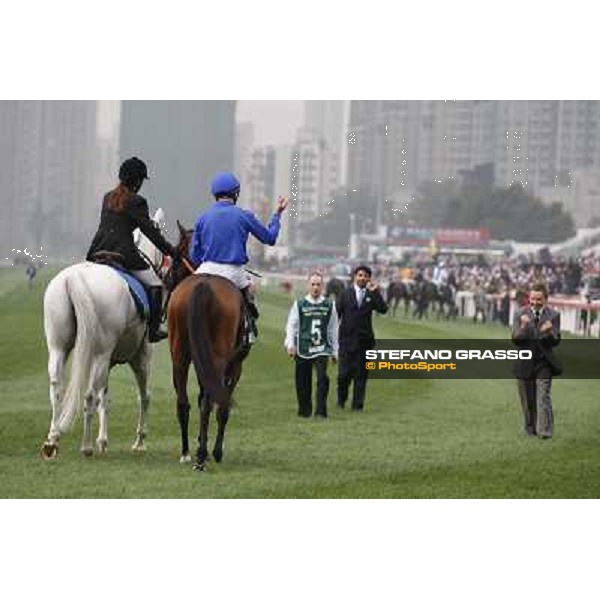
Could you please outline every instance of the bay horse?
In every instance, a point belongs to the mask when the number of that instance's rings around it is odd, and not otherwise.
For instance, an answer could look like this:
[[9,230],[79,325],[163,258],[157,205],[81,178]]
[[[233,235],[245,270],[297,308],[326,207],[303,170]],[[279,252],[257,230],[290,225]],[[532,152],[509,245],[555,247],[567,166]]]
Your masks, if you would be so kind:
[[439,307],[437,313],[438,319],[444,317],[447,321],[451,318],[455,319],[458,315],[458,309],[456,305],[454,292],[452,287],[446,283],[437,285],[435,301]]
[[416,284],[413,297],[415,305],[415,308],[413,312],[413,317],[417,317],[421,319],[429,316],[429,306],[434,300],[437,293],[435,284],[427,279],[423,279]]
[[[140,316],[126,282],[116,271],[107,265],[84,262],[66,267],[50,281],[44,295],[43,305],[45,334],[48,351],[49,392],[51,408],[51,421],[48,435],[40,450],[41,459],[47,460],[57,458],[60,436],[67,431],[84,403],[83,439],[80,450],[84,456],[93,456],[91,424],[95,411],[99,416],[99,432],[96,442],[99,452],[105,452],[108,446],[109,372],[114,365],[127,363],[133,371],[139,391],[139,418],[132,450],[145,451],[146,417],[150,400],[148,382],[152,352],[148,339],[146,322]],[[66,362],[71,356],[70,376],[66,387]],[[158,251],[157,261],[162,263],[162,255]]]
[[387,304],[391,307],[390,316],[395,318],[396,311],[401,300],[404,300],[404,312],[405,318],[408,314],[412,294],[408,283],[401,280],[392,280],[389,284],[387,290]]
[[194,274],[194,268],[186,258],[191,240],[191,231],[186,229],[178,222],[180,241],[178,246],[179,254],[173,261],[166,278],[167,285],[171,290],[168,306],[168,318],[169,340],[172,362],[172,376],[177,398],[177,413],[181,435],[181,451],[180,462],[190,462],[188,431],[190,405],[187,392],[189,366],[193,364],[200,391],[198,397],[198,406],[200,413],[198,444],[194,469],[204,472],[208,458],[208,434],[211,411],[216,407],[218,429],[212,453],[216,463],[223,460],[223,443],[232,401],[232,395],[241,375],[242,363],[250,351],[244,333],[245,306],[239,289],[227,279],[219,276]]

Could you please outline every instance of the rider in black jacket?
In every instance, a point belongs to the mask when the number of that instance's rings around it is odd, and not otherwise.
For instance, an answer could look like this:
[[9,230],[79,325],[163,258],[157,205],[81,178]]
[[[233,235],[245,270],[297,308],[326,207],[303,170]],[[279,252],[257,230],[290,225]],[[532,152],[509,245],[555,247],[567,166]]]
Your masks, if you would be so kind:
[[157,342],[167,337],[167,333],[160,329],[163,287],[162,282],[140,255],[133,239],[133,232],[137,227],[163,253],[173,257],[177,251],[162,235],[158,226],[150,219],[147,200],[138,194],[144,180],[148,178],[146,164],[135,156],[123,162],[119,171],[119,185],[104,196],[99,227],[85,259],[93,261],[95,254],[102,251],[116,253],[122,256],[119,261],[125,269],[129,270],[149,289],[151,315],[149,336],[150,342]]

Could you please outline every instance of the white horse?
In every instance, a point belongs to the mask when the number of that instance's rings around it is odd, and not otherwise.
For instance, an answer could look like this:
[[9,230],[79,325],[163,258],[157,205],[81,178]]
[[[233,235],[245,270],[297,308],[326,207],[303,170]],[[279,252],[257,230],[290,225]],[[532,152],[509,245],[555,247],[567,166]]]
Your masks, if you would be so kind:
[[[146,324],[140,317],[126,282],[109,266],[85,262],[67,267],[51,280],[44,295],[44,326],[49,355],[48,366],[52,415],[47,439],[42,446],[40,454],[45,459],[56,458],[60,436],[67,431],[83,405],[84,409],[83,437],[81,451],[85,456],[93,455],[92,422],[95,411],[99,416],[99,432],[96,442],[99,452],[106,451],[108,444],[107,426],[109,407],[108,382],[110,368],[116,364],[128,363],[134,373],[139,392],[139,418],[132,450],[145,451],[146,417],[151,397],[147,387],[152,353],[146,330]],[[157,267],[162,263],[162,254],[144,237],[145,245]],[[65,369],[71,354],[71,370],[68,384],[65,390]]]

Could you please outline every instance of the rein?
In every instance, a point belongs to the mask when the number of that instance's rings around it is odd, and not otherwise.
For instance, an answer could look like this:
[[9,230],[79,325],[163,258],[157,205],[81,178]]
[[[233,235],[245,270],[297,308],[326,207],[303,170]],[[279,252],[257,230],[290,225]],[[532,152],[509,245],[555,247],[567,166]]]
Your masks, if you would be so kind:
[[160,269],[155,267],[153,261],[138,247],[137,246],[137,250],[145,260],[159,278],[162,280],[161,276],[160,275]]
[[[163,311],[161,317],[161,323],[165,323],[167,316],[167,311],[170,298],[174,288],[168,291],[165,303],[164,304]],[[195,270],[187,259],[183,256],[181,256],[181,260],[186,269],[190,274],[194,274]]]
[[192,274],[195,272],[195,269],[194,269],[186,258],[182,256],[181,259],[184,265],[191,275]]

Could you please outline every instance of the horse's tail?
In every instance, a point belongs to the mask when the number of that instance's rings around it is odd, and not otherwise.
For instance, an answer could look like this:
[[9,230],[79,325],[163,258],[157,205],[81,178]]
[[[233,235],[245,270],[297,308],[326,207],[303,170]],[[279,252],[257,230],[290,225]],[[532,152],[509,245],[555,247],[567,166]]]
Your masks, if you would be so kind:
[[195,370],[200,380],[204,393],[208,393],[213,401],[219,406],[229,407],[230,401],[230,394],[223,381],[225,373],[218,373],[211,351],[211,340],[209,327],[211,310],[216,298],[208,282],[200,281],[192,291],[189,300],[188,323],[188,334],[190,353]]
[[89,382],[89,376],[92,359],[92,339],[95,323],[95,312],[93,300],[87,283],[81,273],[75,272],[65,279],[65,283],[68,298],[73,307],[76,318],[76,325],[77,329],[75,345],[71,354],[72,360],[69,381],[65,393],[58,424],[59,431],[63,433],[69,429],[80,409],[82,396],[85,392],[84,388]]

